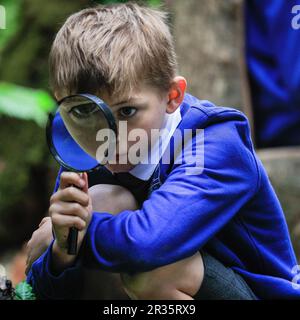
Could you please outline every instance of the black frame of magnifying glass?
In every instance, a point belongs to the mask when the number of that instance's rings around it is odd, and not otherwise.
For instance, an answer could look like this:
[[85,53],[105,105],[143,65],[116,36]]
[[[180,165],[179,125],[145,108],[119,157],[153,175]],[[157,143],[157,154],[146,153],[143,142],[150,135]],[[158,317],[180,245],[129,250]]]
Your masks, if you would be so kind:
[[[117,137],[118,132],[116,123],[111,111],[107,104],[106,104],[98,97],[94,95],[90,94],[76,94],[67,96],[57,102],[58,108],[53,112],[49,114],[47,123],[46,128],[46,136],[47,142],[50,152],[57,162],[61,165],[66,169],[75,172],[82,172],[82,170],[77,170],[71,167],[61,159],[57,152],[53,142],[52,135],[52,127],[54,118],[61,103],[67,99],[74,97],[83,97],[95,103],[100,109],[103,113],[109,124],[109,128],[113,130]],[[104,165],[98,164],[96,166],[88,170],[83,171],[85,172],[91,172],[97,170]]]

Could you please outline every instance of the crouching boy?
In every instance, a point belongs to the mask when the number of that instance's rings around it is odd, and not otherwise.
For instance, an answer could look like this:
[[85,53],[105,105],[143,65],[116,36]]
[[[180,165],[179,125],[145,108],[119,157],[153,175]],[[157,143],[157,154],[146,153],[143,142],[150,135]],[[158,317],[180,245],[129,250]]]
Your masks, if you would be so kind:
[[[32,285],[38,297],[50,299],[68,299],[80,297],[90,269],[121,274],[121,281],[129,297],[135,299],[252,299],[299,298],[300,292],[292,287],[292,268],[297,265],[283,212],[265,171],[253,148],[247,119],[242,113],[232,108],[218,107],[207,101],[200,100],[186,93],[186,80],[178,74],[173,42],[164,12],[129,3],[85,9],[70,16],[57,34],[50,55],[50,68],[52,88],[57,99],[76,93],[89,93],[97,95],[109,105],[117,121],[127,121],[128,136],[133,129],[142,129],[148,135],[147,144],[156,162],[133,164],[127,159],[135,141],[129,139],[127,147],[117,155],[117,163],[108,163],[100,170],[80,178],[77,174],[60,170],[55,191],[51,198],[47,226],[36,233],[29,246],[31,253],[42,238],[45,245],[29,259],[30,268],[27,279]],[[69,256],[66,252],[67,232],[72,225],[79,229],[78,256]],[[155,129],[162,129],[161,143],[151,142],[151,132]],[[185,130],[192,130],[193,134],[187,139],[175,139],[179,133],[184,137]],[[177,143],[186,140],[183,148],[178,147]],[[168,161],[162,156],[170,150]],[[49,233],[53,227],[55,238]]]

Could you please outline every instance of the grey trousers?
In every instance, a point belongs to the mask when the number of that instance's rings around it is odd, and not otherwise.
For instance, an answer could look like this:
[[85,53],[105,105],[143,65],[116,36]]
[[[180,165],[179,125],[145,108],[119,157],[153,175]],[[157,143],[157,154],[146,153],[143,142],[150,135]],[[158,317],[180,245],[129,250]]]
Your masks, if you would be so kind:
[[204,251],[200,250],[202,256],[204,267],[204,276],[203,281],[201,287],[194,297],[195,300],[256,300],[258,299],[242,277],[232,269],[225,266],[220,262],[216,259]]

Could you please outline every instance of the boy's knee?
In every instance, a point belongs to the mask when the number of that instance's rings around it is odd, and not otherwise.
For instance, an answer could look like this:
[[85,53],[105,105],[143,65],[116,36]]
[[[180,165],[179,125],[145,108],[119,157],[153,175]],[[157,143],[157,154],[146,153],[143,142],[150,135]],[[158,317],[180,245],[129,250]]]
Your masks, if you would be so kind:
[[135,275],[122,274],[121,276],[124,288],[128,295],[133,299],[143,300],[160,299],[185,299],[184,295],[192,297],[200,290],[204,275],[204,268],[201,254],[198,251],[195,255],[168,265],[160,267],[148,272],[138,273]]
[[127,210],[138,210],[138,204],[135,198],[131,192],[127,189],[121,186],[117,185],[103,184],[99,184],[89,188],[89,193],[92,199],[93,210],[101,212],[108,212],[112,214],[116,214],[122,211]]
[[161,282],[158,284],[158,280],[157,276],[150,271],[145,273],[138,273],[134,275],[125,274],[125,273],[121,274],[122,283],[125,291],[131,299],[136,300],[148,300],[157,298],[157,293],[161,291],[163,286]]

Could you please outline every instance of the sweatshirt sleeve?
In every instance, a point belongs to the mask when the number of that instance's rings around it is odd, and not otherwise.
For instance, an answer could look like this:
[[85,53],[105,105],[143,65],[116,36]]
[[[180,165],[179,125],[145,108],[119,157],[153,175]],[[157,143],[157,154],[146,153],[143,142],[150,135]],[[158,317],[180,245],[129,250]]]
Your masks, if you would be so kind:
[[[151,196],[143,204],[141,209],[134,211],[124,211],[116,215],[105,213],[95,212],[87,232],[84,251],[87,258],[92,263],[103,269],[116,272],[147,271],[182,259],[192,255],[196,252],[234,217],[247,201],[253,197],[258,187],[259,177],[256,161],[253,151],[248,122],[245,116],[236,111],[226,111],[230,116],[231,112],[236,115],[229,120],[219,115],[210,120],[210,124],[203,130],[194,135],[184,147],[182,163],[175,162],[167,178],[160,188],[152,192]],[[197,170],[197,163],[204,163],[203,169]],[[196,149],[204,161],[194,156]],[[201,142],[204,135],[204,141],[201,147]]]
[[82,263],[81,259],[77,259],[72,267],[67,268],[59,274],[54,274],[51,269],[52,261],[52,252],[53,240],[52,242],[46,251],[33,263],[26,280],[32,287],[37,299],[41,300],[48,299],[52,300],[69,299],[79,299],[83,282]]

